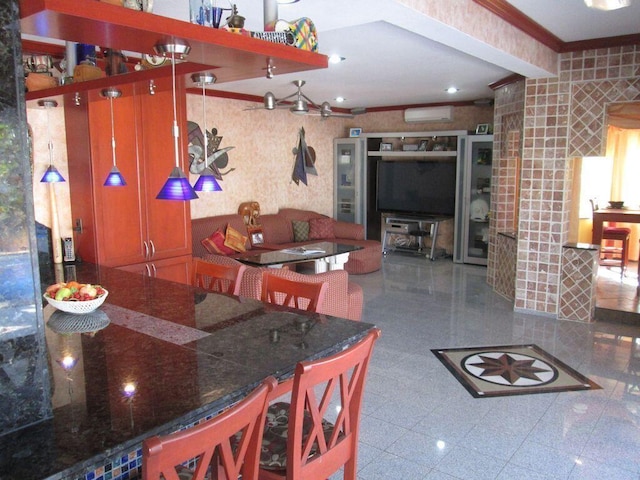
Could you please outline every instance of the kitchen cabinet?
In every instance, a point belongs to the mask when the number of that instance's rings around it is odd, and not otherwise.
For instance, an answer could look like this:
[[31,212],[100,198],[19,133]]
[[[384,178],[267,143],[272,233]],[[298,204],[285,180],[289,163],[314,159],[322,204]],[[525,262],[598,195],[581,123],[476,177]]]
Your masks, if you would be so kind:
[[[65,120],[67,135],[70,192],[75,244],[78,255],[84,260],[107,266],[117,267],[140,264],[143,272],[149,268],[153,270],[153,262],[191,254],[190,203],[186,202],[159,200],[155,198],[175,164],[172,130],[173,118],[173,98],[170,78],[160,78],[156,81],[118,85],[123,95],[113,101],[117,165],[128,185],[120,187],[102,186],[112,166],[110,102],[97,91],[84,92],[78,103],[65,96]],[[178,92],[176,105],[180,135],[181,166],[185,171],[186,145],[186,97]],[[183,84],[179,78],[176,91],[182,92]],[[178,277],[184,279],[184,275],[179,272]]]
[[148,277],[174,281],[175,282],[186,284],[191,284],[191,273],[192,255],[185,255],[187,256],[175,257],[154,261],[123,266],[118,268],[122,270],[142,275]]
[[464,173],[464,191],[461,217],[463,226],[462,245],[463,262],[480,265],[487,265],[489,237],[490,207],[492,168],[493,135],[469,135],[467,142],[467,152]]
[[364,224],[364,209],[363,200],[366,196],[364,188],[362,146],[362,140],[358,138],[349,138],[345,139],[334,139],[334,219],[353,223]]

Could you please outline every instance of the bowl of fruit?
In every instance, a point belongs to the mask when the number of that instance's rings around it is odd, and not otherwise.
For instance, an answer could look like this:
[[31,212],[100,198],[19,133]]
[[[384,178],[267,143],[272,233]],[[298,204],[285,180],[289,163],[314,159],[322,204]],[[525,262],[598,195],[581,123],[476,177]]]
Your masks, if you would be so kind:
[[70,282],[54,284],[48,287],[43,296],[50,305],[57,309],[68,313],[77,314],[83,314],[91,312],[95,310],[103,304],[109,292],[100,285],[83,284],[73,281]]

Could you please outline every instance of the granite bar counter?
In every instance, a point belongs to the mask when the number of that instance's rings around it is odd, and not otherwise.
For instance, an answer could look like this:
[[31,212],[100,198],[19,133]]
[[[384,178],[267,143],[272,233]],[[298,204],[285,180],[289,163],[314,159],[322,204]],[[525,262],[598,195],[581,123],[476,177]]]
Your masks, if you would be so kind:
[[[151,435],[169,433],[215,415],[244,396],[270,374],[281,380],[291,376],[297,362],[326,356],[341,350],[361,339],[374,325],[288,309],[244,298],[206,292],[192,287],[89,264],[79,264],[66,269],[66,281],[75,276],[78,282],[103,285],[109,292],[106,302],[94,313],[72,316],[45,306],[46,339],[53,408],[52,418],[0,437],[0,476],[1,480],[72,479],[118,480],[138,477],[141,441]],[[44,284],[54,280],[44,275]]]

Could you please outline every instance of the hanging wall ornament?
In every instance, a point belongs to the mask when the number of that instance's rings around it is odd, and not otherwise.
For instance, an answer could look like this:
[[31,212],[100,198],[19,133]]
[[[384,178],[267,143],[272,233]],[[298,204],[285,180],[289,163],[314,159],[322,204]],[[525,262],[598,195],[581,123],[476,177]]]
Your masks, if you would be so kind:
[[205,168],[210,168],[218,180],[222,180],[222,176],[232,172],[236,168],[231,168],[223,172],[222,170],[228,166],[229,162],[228,152],[235,147],[232,146],[218,149],[223,137],[217,135],[218,131],[214,128],[206,132],[207,136],[207,146],[208,154],[205,162],[204,153],[204,134],[198,123],[191,121],[187,121],[190,162],[189,172],[193,174],[201,174]]
[[315,165],[315,152],[312,148],[307,146],[305,138],[305,132],[303,127],[299,130],[297,146],[293,150],[294,158],[294,166],[292,176],[292,180],[298,185],[300,181],[306,185],[307,185],[307,174],[318,175]]

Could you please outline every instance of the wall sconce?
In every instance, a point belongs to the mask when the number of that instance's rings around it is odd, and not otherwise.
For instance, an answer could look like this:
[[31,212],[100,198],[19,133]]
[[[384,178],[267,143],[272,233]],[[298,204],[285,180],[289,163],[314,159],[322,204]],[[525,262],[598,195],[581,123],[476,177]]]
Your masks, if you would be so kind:
[[195,85],[203,87],[202,88],[203,133],[203,155],[205,164],[205,168],[201,173],[194,186],[194,191],[207,192],[222,191],[213,171],[209,166],[208,161],[208,143],[207,132],[206,109],[206,98],[205,89],[206,85],[210,85],[215,83],[216,79],[214,75],[209,73],[194,73],[191,77]]
[[166,56],[171,53],[172,77],[173,113],[173,123],[172,134],[174,138],[174,147],[175,165],[163,187],[156,197],[157,199],[168,200],[190,200],[199,198],[181,168],[179,162],[179,128],[177,122],[176,89],[175,56],[177,54],[181,57],[187,56],[190,50],[190,45],[180,44],[157,44],[154,48],[156,54]]
[[101,96],[109,99],[110,103],[111,133],[111,138],[112,156],[113,166],[104,183],[104,186],[125,186],[126,182],[118,168],[116,162],[116,146],[114,128],[113,98],[118,98],[123,94],[120,90],[114,87],[101,90]]

